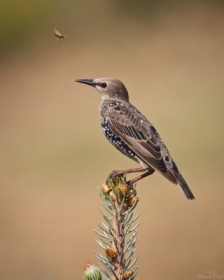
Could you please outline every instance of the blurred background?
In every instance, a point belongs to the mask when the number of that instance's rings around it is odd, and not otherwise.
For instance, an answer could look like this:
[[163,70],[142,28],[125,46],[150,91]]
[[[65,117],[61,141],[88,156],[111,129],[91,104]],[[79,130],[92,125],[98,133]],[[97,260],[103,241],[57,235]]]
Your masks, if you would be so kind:
[[[129,91],[131,102],[145,114],[158,130],[196,197],[196,201],[188,201],[180,189],[157,173],[138,183],[137,187],[140,200],[136,212],[141,211],[141,221],[137,245],[139,273],[136,279],[176,279],[180,280],[196,279],[213,271],[224,278],[224,224],[223,220],[224,204],[223,168],[224,162],[223,104],[224,100],[224,8],[223,1],[117,1],[68,1],[4,1],[1,5],[0,28],[0,75],[1,79],[0,102],[0,157],[0,193],[1,197],[0,214],[0,280],[62,280],[80,279],[87,261],[98,264],[92,250],[104,253],[97,247],[93,230],[102,219],[99,212],[100,200],[97,188],[103,183],[111,170],[137,167],[136,163],[117,152],[103,136],[99,122],[98,111],[100,97],[96,90],[74,82],[75,79],[111,76],[122,80]],[[54,27],[69,37],[56,42],[52,34]]]

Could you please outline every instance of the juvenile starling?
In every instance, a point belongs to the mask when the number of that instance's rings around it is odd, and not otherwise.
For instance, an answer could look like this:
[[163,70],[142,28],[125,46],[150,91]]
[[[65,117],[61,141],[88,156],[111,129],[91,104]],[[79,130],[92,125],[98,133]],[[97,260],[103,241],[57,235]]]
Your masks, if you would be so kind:
[[141,112],[136,109],[129,101],[128,91],[122,82],[114,78],[105,77],[107,78],[87,79],[80,79],[75,81],[95,87],[101,95],[102,99],[99,110],[101,124],[104,134],[111,143],[122,153],[140,164],[140,168],[124,170],[116,170],[110,173],[109,178],[120,175],[137,172],[144,172],[144,173],[128,182],[130,185],[147,176],[153,174],[156,169],[160,173],[165,177],[172,182],[179,185],[188,199],[194,199],[194,196],[181,174],[177,166],[170,155],[168,150],[154,127]]

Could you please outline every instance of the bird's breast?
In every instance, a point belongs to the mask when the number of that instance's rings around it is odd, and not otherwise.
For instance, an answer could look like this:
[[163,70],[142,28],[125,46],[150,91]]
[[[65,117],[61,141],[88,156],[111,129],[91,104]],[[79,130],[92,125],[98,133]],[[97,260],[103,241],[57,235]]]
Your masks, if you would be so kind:
[[106,137],[114,147],[115,147],[121,152],[125,155],[134,160],[137,161],[137,157],[135,153],[120,137],[115,133],[111,130],[108,118],[101,118],[101,124],[103,132]]

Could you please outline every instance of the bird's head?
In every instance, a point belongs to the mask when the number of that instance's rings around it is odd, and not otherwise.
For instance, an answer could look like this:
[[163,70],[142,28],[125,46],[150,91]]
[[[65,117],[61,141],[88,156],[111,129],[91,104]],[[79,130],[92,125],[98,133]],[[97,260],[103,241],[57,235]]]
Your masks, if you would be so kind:
[[117,79],[109,77],[104,77],[106,78],[86,79],[79,79],[75,81],[81,83],[82,83],[95,87],[101,95],[102,99],[116,99],[126,101],[128,102],[129,100],[128,92],[126,88],[122,82]]

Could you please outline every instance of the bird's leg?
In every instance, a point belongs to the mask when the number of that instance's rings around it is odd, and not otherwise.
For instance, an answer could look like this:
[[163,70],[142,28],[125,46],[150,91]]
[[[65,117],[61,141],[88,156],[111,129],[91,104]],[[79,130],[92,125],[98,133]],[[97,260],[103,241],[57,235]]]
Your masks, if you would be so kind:
[[146,172],[143,174],[127,182],[127,183],[131,188],[133,185],[133,184],[142,179],[154,173],[155,170],[151,169],[148,169],[147,172]]
[[112,179],[116,177],[121,176],[125,174],[128,174],[138,172],[143,172],[149,169],[145,168],[132,168],[134,169],[120,170],[113,170],[108,176],[106,181],[107,185],[109,183],[109,179]]

